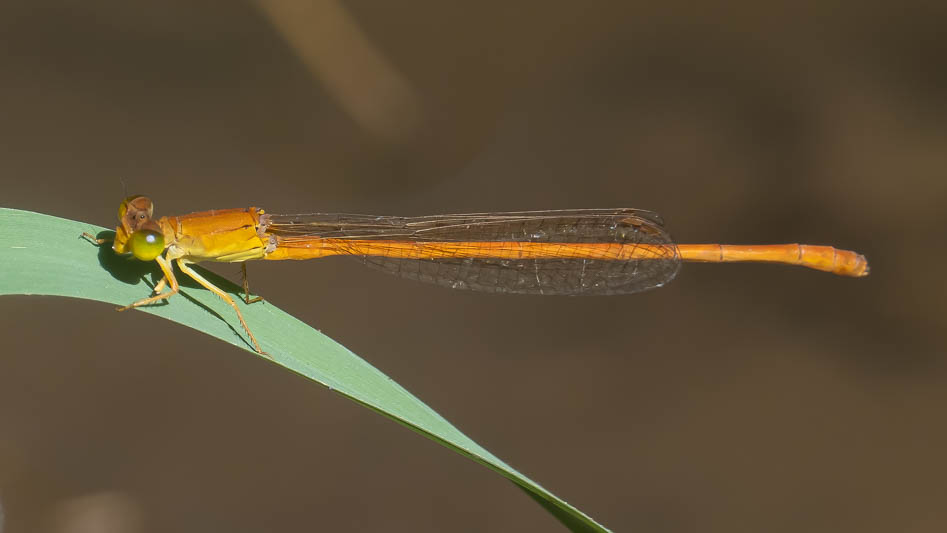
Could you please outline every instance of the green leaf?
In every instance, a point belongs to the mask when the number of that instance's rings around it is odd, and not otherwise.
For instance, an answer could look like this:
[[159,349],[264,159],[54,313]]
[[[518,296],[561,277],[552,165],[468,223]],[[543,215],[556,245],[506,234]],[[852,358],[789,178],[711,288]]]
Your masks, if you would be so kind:
[[[336,342],[272,305],[245,305],[239,302],[245,317],[263,347],[278,364],[320,383],[497,472],[518,485],[572,531],[608,531],[604,527],[508,465],[466,436],[433,410],[385,375]],[[31,212],[0,208],[0,294],[52,295],[89,299],[117,305],[125,305],[148,295],[151,289],[145,282],[157,273],[156,265],[116,256],[108,246],[97,247],[79,235],[84,232],[105,236],[105,228]],[[181,293],[171,299],[169,304],[147,307],[143,311],[183,324],[253,353],[232,309],[213,294],[179,276],[182,283]],[[233,284],[202,269],[201,274],[233,294],[237,289]]]

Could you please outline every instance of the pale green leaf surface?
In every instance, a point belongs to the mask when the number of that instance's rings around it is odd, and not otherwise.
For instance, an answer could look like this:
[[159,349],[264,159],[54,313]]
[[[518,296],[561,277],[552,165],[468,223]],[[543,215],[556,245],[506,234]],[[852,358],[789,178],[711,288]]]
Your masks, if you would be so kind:
[[[391,379],[336,342],[272,305],[247,305],[237,302],[262,346],[278,364],[320,383],[494,470],[514,482],[573,531],[607,531],[604,527],[523,475],[471,440],[438,414]],[[93,225],[25,211],[0,208],[0,294],[50,295],[89,299],[122,306],[148,295],[151,289],[149,285],[156,267],[116,256],[107,245],[99,248],[79,236],[83,231],[97,235],[107,230]],[[168,305],[156,305],[142,310],[193,328],[255,354],[248,343],[232,309],[213,294],[182,277],[181,294],[174,296]],[[233,294],[234,285],[206,271],[201,272],[213,282]]]

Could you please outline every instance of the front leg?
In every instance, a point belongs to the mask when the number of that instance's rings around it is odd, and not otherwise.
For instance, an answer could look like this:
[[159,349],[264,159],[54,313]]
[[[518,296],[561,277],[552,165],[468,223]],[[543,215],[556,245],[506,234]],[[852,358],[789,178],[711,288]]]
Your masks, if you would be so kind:
[[112,239],[104,238],[98,238],[91,234],[87,232],[83,232],[80,236],[85,238],[94,244],[98,245],[102,245],[107,243],[112,242]]
[[[126,306],[117,308],[118,312],[133,308],[148,305],[167,298],[178,292],[178,286],[169,265],[160,255],[156,260],[164,273],[163,277],[154,287],[152,291],[153,296],[148,298],[142,299]],[[105,238],[97,238],[93,235],[87,232],[83,232],[80,236],[95,244],[100,246],[107,243],[113,242],[113,239]],[[160,294],[168,282],[170,276],[172,288],[170,293],[165,294]]]
[[163,290],[167,283],[167,279],[166,277],[162,277],[159,281],[154,287],[152,291],[152,294],[157,294],[161,292]]
[[[179,292],[179,285],[174,275],[170,264],[163,257],[159,256],[155,259],[165,276],[155,286],[153,291],[154,295],[150,297],[139,300],[123,307],[117,308],[118,312],[138,307],[149,305],[159,301],[167,299]],[[160,293],[166,283],[170,285],[170,292]]]

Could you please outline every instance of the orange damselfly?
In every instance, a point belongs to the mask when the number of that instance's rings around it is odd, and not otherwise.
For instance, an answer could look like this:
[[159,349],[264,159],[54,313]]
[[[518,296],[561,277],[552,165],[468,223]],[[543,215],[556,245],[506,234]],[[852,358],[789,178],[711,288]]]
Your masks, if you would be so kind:
[[[155,260],[164,274],[151,295],[118,310],[145,306],[168,298],[180,290],[170,262],[175,262],[181,271],[231,305],[258,353],[264,353],[232,297],[187,266],[200,261],[237,262],[259,259],[269,260],[310,259],[336,255],[356,256],[369,265],[403,277],[456,288],[498,293],[561,295],[608,295],[634,293],[661,286],[674,279],[682,261],[711,262],[765,262],[798,265],[851,277],[868,275],[868,263],[861,254],[831,247],[796,244],[770,245],[675,244],[664,228],[662,219],[653,212],[631,208],[536,211],[403,217],[342,214],[274,215],[256,207],[208,211],[153,219],[153,202],[144,196],[130,196],[121,203],[113,250],[146,261]],[[251,303],[247,283],[243,266],[245,301]],[[107,241],[85,234],[100,244]]]

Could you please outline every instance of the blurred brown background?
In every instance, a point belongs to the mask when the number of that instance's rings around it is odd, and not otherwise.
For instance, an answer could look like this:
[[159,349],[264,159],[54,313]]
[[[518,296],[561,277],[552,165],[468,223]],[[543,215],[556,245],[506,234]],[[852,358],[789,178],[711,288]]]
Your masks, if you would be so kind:
[[[944,363],[947,241],[947,4],[930,2],[874,8],[859,2],[696,5],[684,2],[313,2],[2,2],[0,14],[0,204],[110,226],[124,191],[151,195],[161,215],[256,204],[274,212],[345,211],[409,215],[488,210],[628,206],[660,211],[679,242],[832,244],[867,254],[872,276],[857,281],[789,267],[687,265],[667,288],[634,296],[603,298],[500,297],[444,290],[386,276],[347,260],[249,265],[253,290],[342,343],[387,373],[497,455],[616,531],[943,531],[947,526],[947,368]],[[0,505],[4,531],[556,531],[560,525],[502,477],[308,381],[190,329],[139,313],[118,314],[101,303],[38,297],[0,297]],[[216,265],[212,269],[238,281],[236,265]]]

